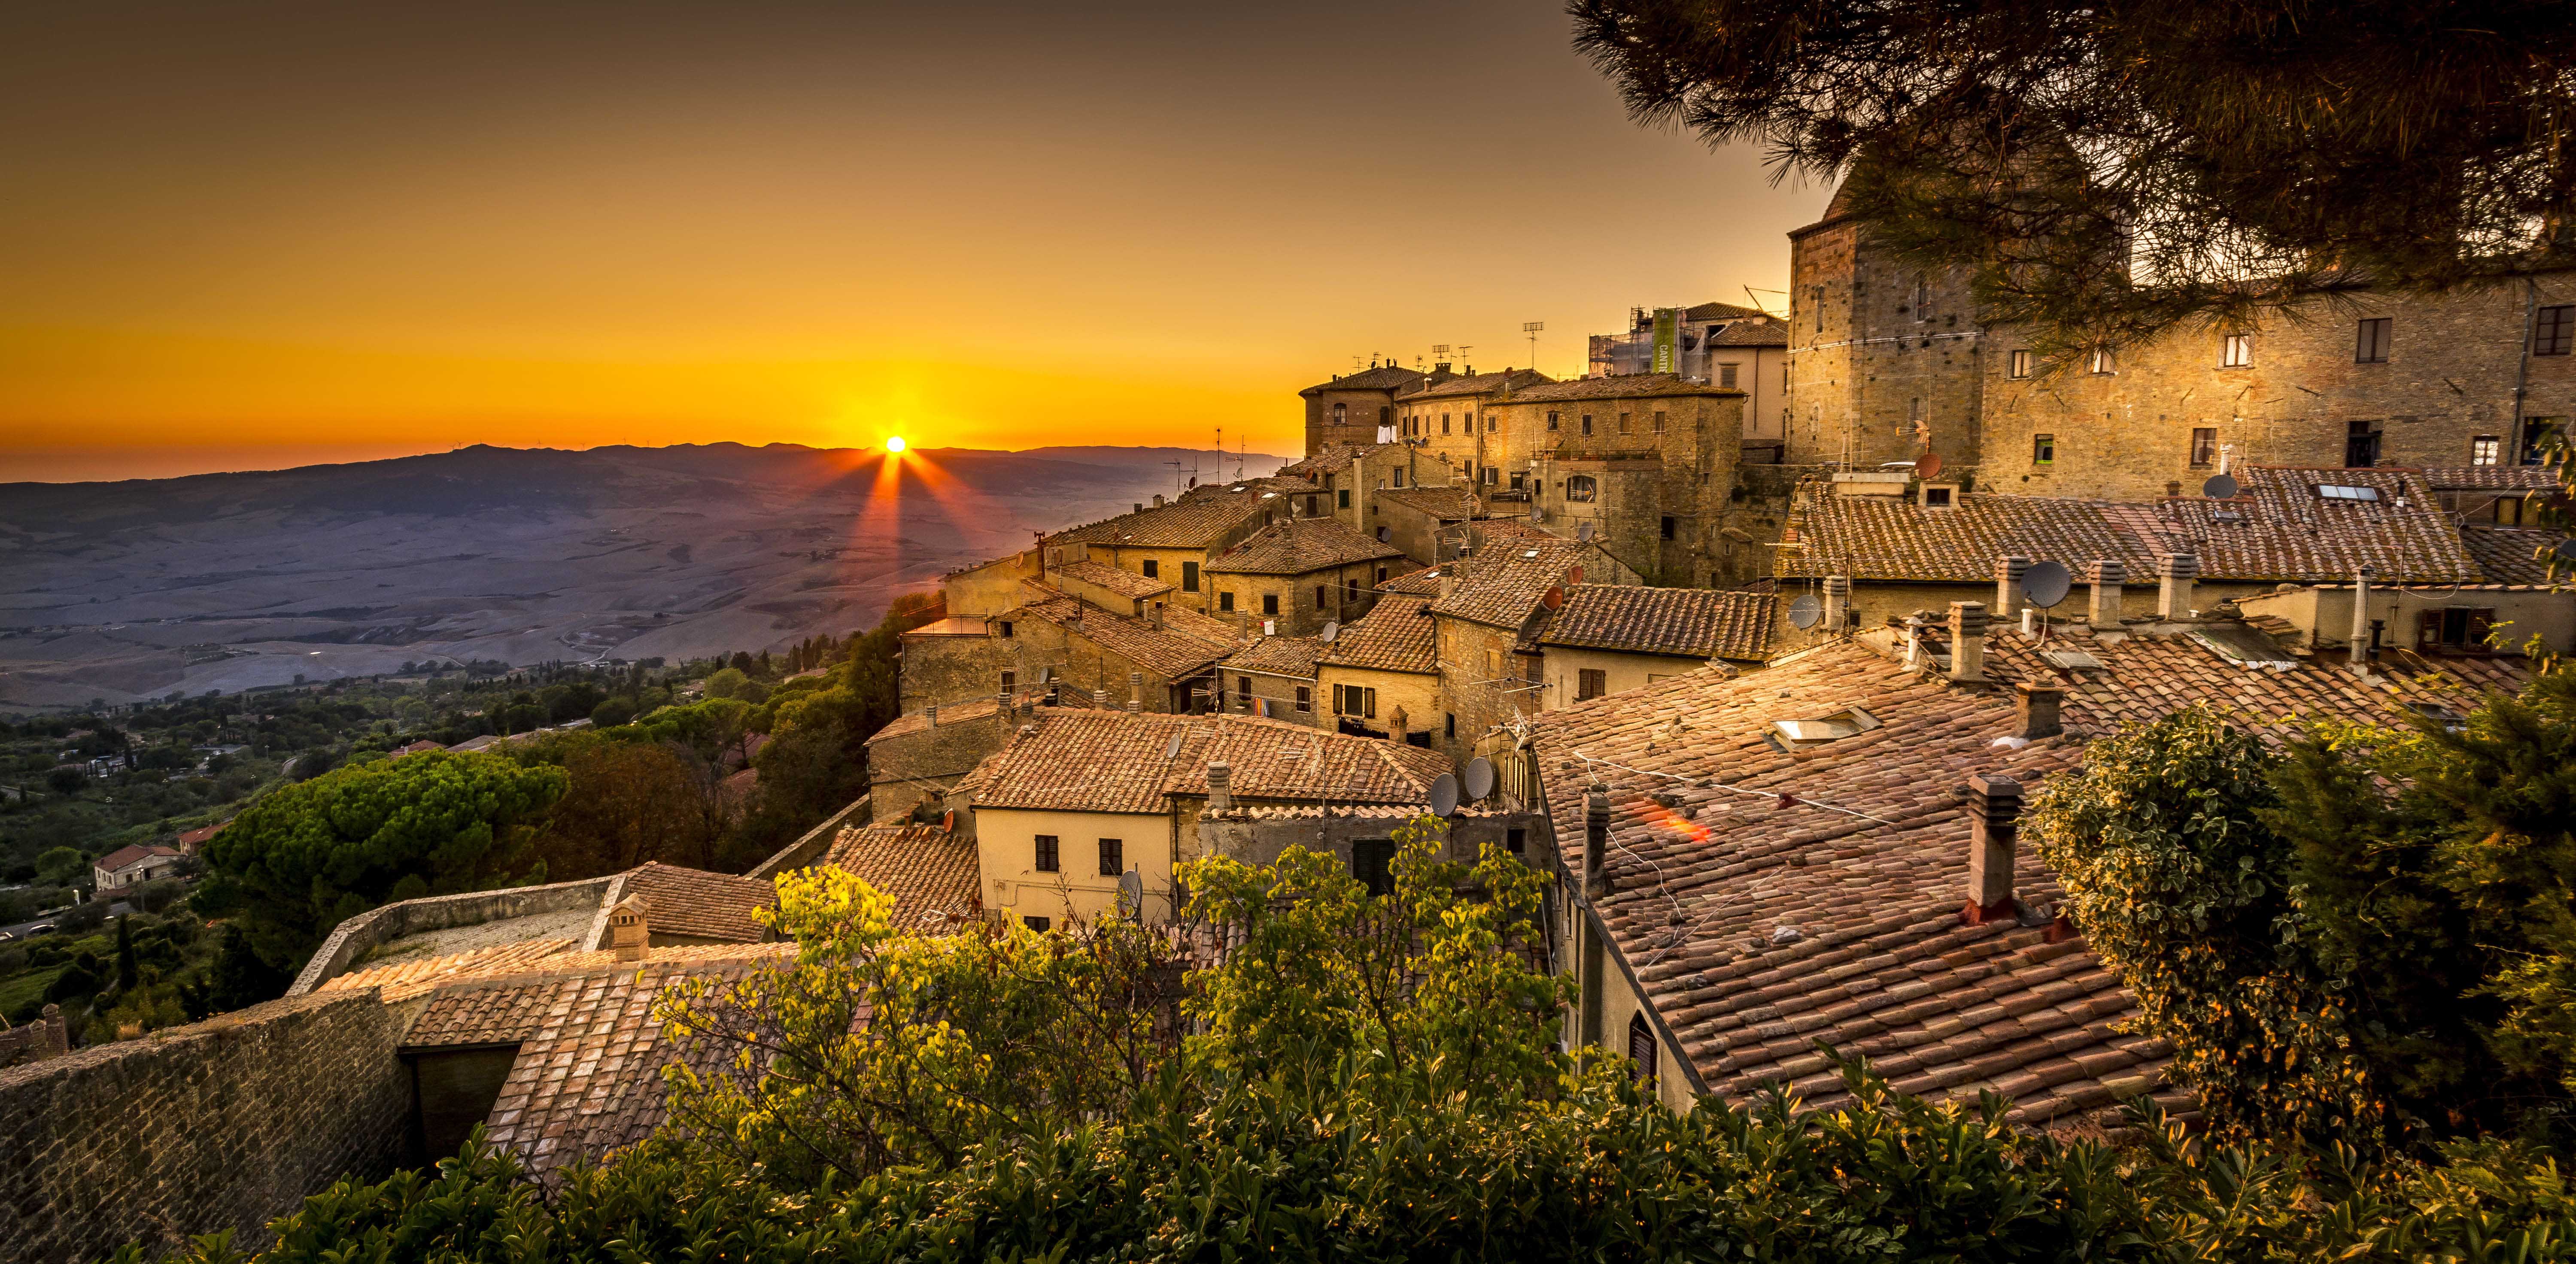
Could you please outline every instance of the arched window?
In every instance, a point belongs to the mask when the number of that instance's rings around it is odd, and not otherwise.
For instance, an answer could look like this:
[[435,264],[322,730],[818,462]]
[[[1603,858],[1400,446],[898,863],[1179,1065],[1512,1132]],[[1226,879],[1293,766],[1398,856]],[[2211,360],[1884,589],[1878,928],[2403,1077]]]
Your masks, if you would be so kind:
[[1570,502],[1593,502],[1597,495],[1597,484],[1594,476],[1584,475],[1576,475],[1566,478],[1564,486],[1564,498]]
[[1639,1013],[1632,1016],[1628,1029],[1628,1052],[1632,1062],[1631,1075],[1634,1080],[1649,1088],[1656,1086],[1658,1071],[1658,1043],[1647,1020]]

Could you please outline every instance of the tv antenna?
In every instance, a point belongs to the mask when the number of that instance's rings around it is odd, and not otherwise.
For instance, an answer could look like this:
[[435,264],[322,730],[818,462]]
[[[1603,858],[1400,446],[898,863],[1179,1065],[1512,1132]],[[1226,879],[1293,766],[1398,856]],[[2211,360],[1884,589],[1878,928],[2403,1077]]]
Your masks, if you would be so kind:
[[1470,345],[1461,344],[1457,349],[1462,368],[1467,367],[1472,349]]
[[1522,324],[1522,330],[1527,337],[1531,350],[1529,366],[1534,370],[1536,362],[1535,344],[1539,333],[1545,329],[1544,321],[1527,321]]
[[1756,310],[1761,312],[1766,316],[1770,316],[1767,307],[1757,295],[1766,293],[1777,294],[1787,297],[1787,292],[1774,290],[1757,290],[1747,284],[1744,289]]

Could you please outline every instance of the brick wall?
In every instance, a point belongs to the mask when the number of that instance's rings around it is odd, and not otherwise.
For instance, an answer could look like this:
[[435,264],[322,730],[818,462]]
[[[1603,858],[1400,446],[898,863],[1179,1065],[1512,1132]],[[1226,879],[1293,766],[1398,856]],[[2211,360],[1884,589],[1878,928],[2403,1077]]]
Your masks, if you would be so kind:
[[[1312,456],[1333,445],[1363,445],[1375,443],[1382,418],[1391,417],[1392,391],[1325,389],[1305,398],[1306,426],[1305,455]],[[1341,405],[1340,424],[1336,425],[1335,405]]]
[[30,1264],[60,1264],[97,1258],[132,1240],[166,1248],[176,1237],[233,1228],[237,1248],[266,1242],[265,1224],[344,1176],[381,1177],[404,1155],[410,1107],[409,1082],[394,1052],[411,1012],[382,1004],[372,991],[288,998],[201,1023],[0,1071],[0,1132],[11,1152],[0,1168],[0,1240],[9,1259]]

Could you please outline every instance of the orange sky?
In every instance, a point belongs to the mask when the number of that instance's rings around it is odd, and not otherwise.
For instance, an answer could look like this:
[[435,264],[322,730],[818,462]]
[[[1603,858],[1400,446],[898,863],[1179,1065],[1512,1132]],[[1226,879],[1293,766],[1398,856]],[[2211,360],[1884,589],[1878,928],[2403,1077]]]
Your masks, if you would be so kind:
[[0,480],[136,477],[390,455],[476,442],[550,446],[728,440],[865,446],[898,431],[920,446],[1207,443],[1215,425],[1275,453],[1298,445],[1297,390],[1375,351],[1412,360],[1437,342],[1468,345],[1484,368],[1529,362],[1521,322],[1544,319],[1538,367],[1579,372],[1586,333],[1619,327],[1629,305],[1745,299],[1744,287],[1784,285],[1787,229],[1816,215],[1823,189],[1770,185],[1757,157],[1630,125],[1606,83],[1572,53],[1555,4],[1204,5],[508,4],[467,1],[439,6],[114,4],[12,7],[0,22],[0,344]]

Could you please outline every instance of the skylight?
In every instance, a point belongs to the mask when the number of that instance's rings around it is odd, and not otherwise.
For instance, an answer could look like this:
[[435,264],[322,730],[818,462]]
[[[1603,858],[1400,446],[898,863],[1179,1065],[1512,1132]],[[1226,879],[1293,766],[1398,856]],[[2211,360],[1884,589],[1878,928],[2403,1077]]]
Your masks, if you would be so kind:
[[2374,488],[2348,485],[2320,484],[2317,488],[2320,497],[2327,500],[2337,500],[2359,502],[2377,502],[2380,498],[2378,490]]
[[1805,719],[1787,719],[1774,721],[1765,739],[1773,748],[1784,752],[1812,747],[1854,736],[1881,726],[1882,722],[1859,706],[1853,706],[1824,716]]

